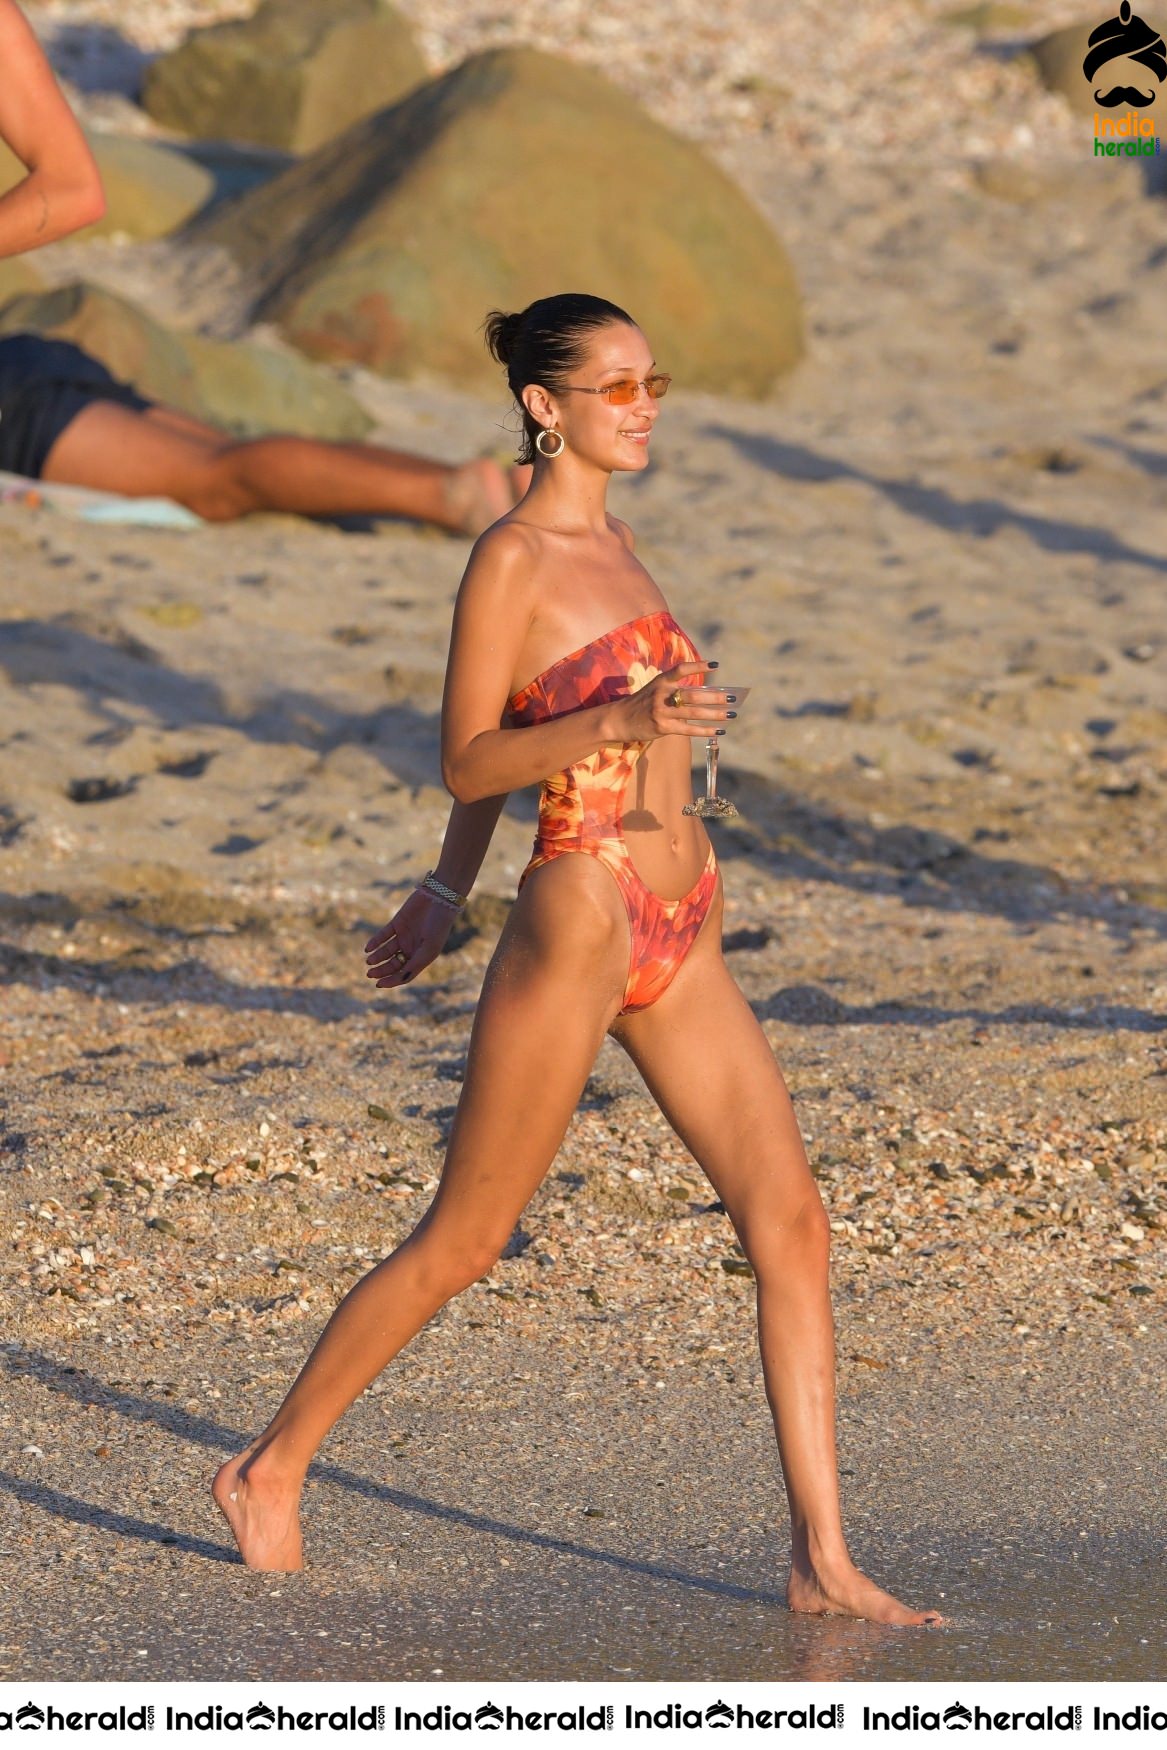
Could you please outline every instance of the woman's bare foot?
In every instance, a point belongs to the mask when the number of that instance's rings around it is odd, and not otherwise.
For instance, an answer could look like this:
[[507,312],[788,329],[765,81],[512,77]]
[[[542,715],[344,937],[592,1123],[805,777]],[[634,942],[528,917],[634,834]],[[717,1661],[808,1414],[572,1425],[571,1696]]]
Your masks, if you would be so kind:
[[253,1460],[254,1447],[248,1447],[243,1453],[220,1466],[212,1485],[212,1496],[229,1523],[245,1565],[259,1571],[292,1572],[303,1568],[303,1551],[298,1515],[300,1484],[284,1482],[266,1472]]
[[[508,470],[491,457],[480,457],[454,469],[447,480],[444,493],[449,525],[461,533],[475,537],[509,511],[525,492],[530,480],[531,469],[515,466]],[[526,476],[521,481],[515,476]]]
[[936,1610],[914,1611],[877,1586],[847,1560],[828,1572],[809,1566],[805,1569],[792,1567],[787,1586],[787,1604],[792,1611],[809,1614],[842,1616],[895,1625],[943,1625],[946,1619]]

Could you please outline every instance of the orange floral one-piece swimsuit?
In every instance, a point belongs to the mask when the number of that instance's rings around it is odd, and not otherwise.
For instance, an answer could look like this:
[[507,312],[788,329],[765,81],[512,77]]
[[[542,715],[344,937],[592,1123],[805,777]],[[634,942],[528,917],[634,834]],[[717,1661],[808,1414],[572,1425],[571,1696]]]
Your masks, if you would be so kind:
[[[690,948],[712,903],[717,879],[717,861],[711,844],[703,871],[690,891],[676,900],[661,897],[641,880],[624,840],[623,822],[625,796],[647,742],[604,746],[543,782],[533,853],[519,880],[519,891],[531,871],[571,851],[592,855],[613,873],[629,918],[632,947],[621,1014],[647,1008],[668,988]],[[627,622],[556,661],[509,699],[506,719],[515,727],[531,726],[582,709],[598,706],[640,690],[656,675],[681,662],[700,660],[694,645],[667,610],[657,610]],[[681,685],[703,685],[702,675],[681,678]]]

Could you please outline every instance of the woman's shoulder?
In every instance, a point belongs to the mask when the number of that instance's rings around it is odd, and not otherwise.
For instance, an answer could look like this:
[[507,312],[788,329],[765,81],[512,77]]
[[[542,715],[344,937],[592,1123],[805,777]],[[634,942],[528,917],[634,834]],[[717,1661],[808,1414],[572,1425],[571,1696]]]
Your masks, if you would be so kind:
[[467,573],[487,571],[512,577],[531,573],[543,554],[545,542],[544,532],[536,525],[504,516],[481,533],[474,542],[467,567]]
[[[524,558],[537,558],[547,546],[548,531],[538,524],[509,513],[492,524],[476,538],[470,557],[488,557],[504,563],[512,557]],[[633,552],[635,545],[633,532],[629,524],[610,513],[606,513],[606,520],[609,527],[618,537],[627,551]]]
[[540,556],[539,532],[529,525],[507,522],[505,518],[488,527],[474,542],[458,591],[459,613],[516,614],[529,620],[535,598]]

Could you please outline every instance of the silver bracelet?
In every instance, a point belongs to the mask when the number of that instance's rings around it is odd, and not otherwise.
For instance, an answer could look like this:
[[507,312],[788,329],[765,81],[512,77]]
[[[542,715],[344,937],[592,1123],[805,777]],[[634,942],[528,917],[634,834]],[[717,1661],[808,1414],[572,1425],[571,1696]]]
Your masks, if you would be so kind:
[[455,910],[460,910],[466,905],[468,896],[457,893],[454,889],[442,882],[429,870],[419,885],[441,901]]

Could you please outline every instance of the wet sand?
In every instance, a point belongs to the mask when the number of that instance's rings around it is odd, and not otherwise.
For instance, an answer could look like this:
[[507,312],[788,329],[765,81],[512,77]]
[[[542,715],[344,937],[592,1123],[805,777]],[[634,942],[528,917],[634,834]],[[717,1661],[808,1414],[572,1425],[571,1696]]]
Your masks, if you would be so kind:
[[[44,1458],[7,1463],[4,1546],[26,1577],[26,1602],[5,1627],[3,1676],[30,1679],[529,1680],[654,1681],[1159,1680],[1163,1625],[1163,1345],[1052,1333],[1021,1346],[981,1335],[953,1349],[917,1320],[887,1371],[844,1365],[840,1428],[848,1519],[856,1553],[911,1597],[949,1612],[947,1629],[915,1632],[793,1618],[781,1603],[786,1552],[759,1371],[746,1335],[746,1293],[734,1283],[722,1298],[722,1356],[691,1354],[659,1381],[628,1330],[597,1313],[580,1343],[568,1297],[539,1294],[540,1329],[523,1335],[496,1305],[473,1331],[454,1309],[404,1357],[393,1392],[363,1398],[331,1443],[304,1496],[309,1569],[299,1576],[258,1576],[241,1569],[202,1492],[208,1467],[253,1424],[299,1353],[289,1331],[130,1355],[85,1339],[63,1361],[8,1347],[4,1396],[21,1429],[48,1441]],[[842,1345],[871,1344],[862,1296],[841,1296]],[[893,1292],[878,1298],[884,1328],[899,1312]]]

